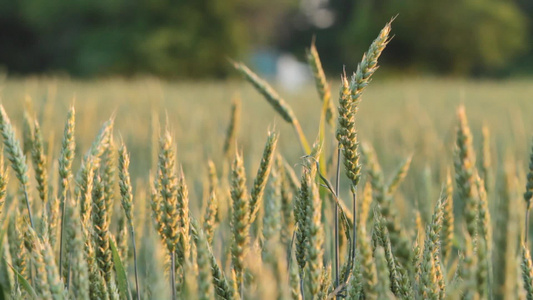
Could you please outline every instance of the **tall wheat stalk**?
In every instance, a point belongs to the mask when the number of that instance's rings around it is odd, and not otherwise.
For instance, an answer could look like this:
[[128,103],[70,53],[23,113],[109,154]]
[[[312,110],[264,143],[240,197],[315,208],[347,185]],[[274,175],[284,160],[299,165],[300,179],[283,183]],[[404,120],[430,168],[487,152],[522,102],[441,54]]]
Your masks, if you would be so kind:
[[135,237],[133,214],[133,201],[131,181],[129,171],[130,158],[126,147],[123,143],[119,150],[119,182],[121,197],[121,201],[124,212],[125,213],[129,229],[131,236],[134,264],[135,280],[136,290],[137,299],[140,300],[141,290],[140,292],[139,284],[137,260],[137,255]]
[[286,102],[283,98],[281,98],[269,84],[258,76],[242,63],[236,62],[232,62],[233,67],[246,78],[245,79],[252,84],[257,91],[262,94],[271,105],[280,115],[285,121],[292,125],[295,130],[301,146],[305,154],[310,154],[311,149],[299,122],[291,107]]
[[[355,219],[356,215],[357,201],[357,186],[360,179],[360,173],[361,167],[359,163],[360,156],[358,152],[359,144],[357,140],[357,136],[355,120],[362,93],[370,81],[372,75],[377,69],[377,61],[389,41],[389,36],[391,28],[390,21],[381,31],[377,38],[374,40],[369,49],[364,55],[353,76],[350,85],[345,74],[342,75],[341,80],[342,84],[340,92],[338,115],[338,124],[336,136],[338,141],[337,154],[338,152],[336,190],[338,187],[339,166],[341,161],[340,152],[342,151],[347,176],[351,182],[352,205],[354,221],[352,242],[353,240],[351,260],[355,260],[355,252],[357,240],[356,236],[357,232]],[[337,227],[338,213],[338,206],[335,204],[335,224]],[[335,226],[335,238],[338,239],[338,228]],[[336,254],[338,251],[338,245],[336,244]]]
[[69,110],[63,136],[61,152],[59,159],[60,193],[61,218],[60,241],[59,264],[59,273],[62,274],[64,245],[64,235],[66,219],[67,204],[70,190],[69,187],[72,176],[72,170],[71,170],[75,152],[75,109],[73,105]]

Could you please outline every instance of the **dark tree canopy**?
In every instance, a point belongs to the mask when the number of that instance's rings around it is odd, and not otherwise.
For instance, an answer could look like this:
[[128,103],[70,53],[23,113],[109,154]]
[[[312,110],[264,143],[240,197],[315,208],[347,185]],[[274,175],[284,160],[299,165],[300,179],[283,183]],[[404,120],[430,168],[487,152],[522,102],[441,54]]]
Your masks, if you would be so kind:
[[[45,72],[66,72],[75,76],[152,74],[172,78],[224,77],[231,73],[227,58],[245,59],[254,48],[269,47],[302,55],[314,35],[326,70],[338,73],[343,64],[353,66],[360,60],[362,52],[383,25],[393,16],[398,16],[394,24],[394,38],[384,58],[391,69],[450,74],[472,75],[499,74],[514,68],[531,72],[533,68],[533,50],[530,46],[533,40],[533,3],[529,0],[325,0],[321,1],[299,0],[248,1],[244,0],[106,0],[83,0],[71,1],[49,0],[0,0],[0,45],[0,64],[11,73],[22,74]],[[325,12],[332,16],[331,24],[316,23],[316,17]]]

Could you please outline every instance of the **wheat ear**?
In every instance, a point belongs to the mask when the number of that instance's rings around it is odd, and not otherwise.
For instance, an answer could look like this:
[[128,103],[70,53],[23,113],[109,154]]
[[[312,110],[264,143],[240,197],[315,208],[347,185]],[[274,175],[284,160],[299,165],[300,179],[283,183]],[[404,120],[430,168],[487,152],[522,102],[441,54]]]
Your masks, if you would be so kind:
[[267,141],[265,145],[263,154],[257,174],[254,181],[253,187],[251,191],[250,202],[250,217],[249,221],[251,225],[254,221],[261,206],[265,187],[268,180],[273,159],[279,135],[273,131],[268,133]]
[[231,222],[234,240],[231,248],[233,269],[236,275],[236,283],[239,287],[240,293],[242,296],[244,287],[244,266],[245,256],[248,249],[249,239],[250,216],[249,201],[246,186],[246,176],[243,164],[242,155],[237,152],[232,166],[231,187],[232,211],[232,218]]
[[34,134],[33,132],[34,139],[32,144],[31,155],[33,162],[33,166],[35,171],[35,175],[37,183],[37,188],[40,197],[44,204],[46,204],[48,200],[48,181],[47,164],[47,160],[44,151],[44,145],[43,138],[39,123],[35,119],[34,126]]
[[23,153],[19,143],[15,136],[15,132],[11,124],[11,122],[7,114],[4,109],[3,105],[0,104],[0,122],[2,134],[4,141],[5,149],[8,153],[8,157],[15,172],[17,178],[20,182],[27,208],[31,227],[35,229],[31,210],[31,206],[28,189],[29,181],[28,174],[27,176],[28,168],[25,156]]
[[527,299],[529,300],[533,300],[533,264],[531,258],[530,252],[526,245],[522,243],[522,260],[521,265],[522,271],[522,275],[524,282],[524,286],[526,290],[527,294]]
[[140,300],[141,291],[140,291],[138,275],[137,256],[135,235],[133,215],[133,201],[132,188],[129,170],[130,158],[125,144],[122,144],[119,151],[119,184],[121,196],[121,202],[124,212],[126,216],[127,222],[131,237],[132,247],[133,252],[134,264],[135,279],[137,299]]
[[70,184],[72,177],[72,164],[75,153],[75,109],[73,105],[69,110],[63,136],[60,156],[59,159],[60,193],[61,225],[59,243],[60,243],[59,264],[59,271],[62,275],[63,257],[63,251],[64,235],[66,224],[66,215],[67,207],[66,203],[70,193]]
[[475,188],[475,158],[472,143],[472,136],[468,124],[465,111],[464,106],[460,106],[457,111],[459,123],[456,142],[457,147],[455,163],[456,181],[457,183],[458,193],[465,206],[465,219],[467,226],[467,230],[471,238],[474,238],[477,234],[477,225],[478,205],[477,194]]

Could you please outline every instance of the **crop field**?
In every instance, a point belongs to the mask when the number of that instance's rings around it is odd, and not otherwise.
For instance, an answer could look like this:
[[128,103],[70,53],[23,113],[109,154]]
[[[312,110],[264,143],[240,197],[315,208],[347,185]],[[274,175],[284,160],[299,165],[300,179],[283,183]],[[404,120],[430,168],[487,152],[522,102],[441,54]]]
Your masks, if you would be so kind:
[[247,68],[235,62],[236,71],[245,76],[224,82],[171,82],[152,78],[79,80],[57,77],[3,78],[0,84],[3,154],[0,169],[0,289],[0,298],[13,299],[485,299],[533,299],[533,267],[528,248],[528,212],[533,192],[532,116],[533,108],[533,81],[525,78],[500,81],[429,77],[381,78],[375,64],[389,37],[385,29],[372,45],[360,66],[345,66],[351,76],[324,81],[312,50],[308,56],[318,81],[291,92],[272,85],[279,97]]

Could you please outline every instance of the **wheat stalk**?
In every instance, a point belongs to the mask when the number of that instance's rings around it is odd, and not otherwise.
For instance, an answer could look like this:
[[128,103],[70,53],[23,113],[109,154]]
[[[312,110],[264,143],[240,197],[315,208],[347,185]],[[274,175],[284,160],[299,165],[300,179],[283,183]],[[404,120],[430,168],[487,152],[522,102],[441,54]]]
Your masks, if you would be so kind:
[[218,183],[215,165],[210,159],[208,162],[209,192],[209,194],[205,210],[203,221],[203,227],[206,237],[206,238],[210,245],[212,245],[213,241],[216,224],[216,219],[218,211],[218,207],[217,188]]
[[30,154],[32,150],[34,138],[33,133],[34,132],[32,119],[29,114],[27,110],[24,110],[23,116],[22,133],[22,149],[24,154]]
[[309,67],[310,66],[312,73],[314,77],[316,87],[321,101],[327,105],[326,114],[326,120],[329,125],[334,126],[335,108],[333,103],[331,100],[331,95],[330,86],[326,78],[314,41],[306,52],[306,56]]
[[175,154],[173,148],[173,141],[170,134],[167,130],[160,139],[160,150],[158,168],[158,184],[160,187],[158,190],[161,196],[160,206],[154,209],[156,216],[161,218],[158,230],[163,234],[165,243],[171,259],[171,277],[172,299],[176,299],[176,283],[175,274],[176,264],[175,257],[176,247],[179,241],[179,230],[178,193],[178,184],[176,172],[176,167]]
[[118,163],[119,169],[119,183],[121,198],[121,203],[126,217],[129,230],[131,237],[132,246],[134,262],[135,281],[137,294],[137,299],[140,300],[141,291],[140,291],[138,275],[137,256],[133,214],[133,201],[131,181],[129,171],[130,158],[125,144],[122,144],[119,150],[119,159]]
[[[26,259],[25,255],[27,254],[24,245],[24,236],[21,227],[25,225],[22,217],[19,213],[15,211],[15,213],[9,217],[8,231],[7,231],[9,243],[9,250],[13,266],[16,271],[22,275],[26,275],[28,271]],[[18,286],[18,281],[17,280],[15,286]]]
[[296,117],[291,107],[286,103],[284,99],[279,96],[269,84],[258,76],[242,63],[232,62],[233,67],[249,82],[253,85],[256,90],[263,95],[270,104],[280,115],[284,120],[290,124],[292,124],[296,132],[303,150],[307,155],[311,149],[299,122]]
[[96,175],[94,181],[92,214],[93,232],[93,236],[95,248],[97,264],[101,271],[107,286],[109,292],[111,292],[112,271],[113,265],[112,255],[109,241],[110,237],[109,226],[109,219],[110,209],[106,205],[104,183],[98,174]]
[[69,200],[65,217],[70,220],[71,230],[67,231],[67,243],[69,251],[72,278],[67,278],[67,282],[72,281],[72,284],[66,284],[69,288],[69,294],[72,296],[76,295],[78,299],[89,299],[89,267],[85,256],[84,247],[85,246],[84,237],[85,226],[81,222],[79,213],[79,209],[76,202],[72,200]]
[[257,172],[251,192],[249,205],[250,207],[250,214],[249,221],[251,225],[253,223],[261,206],[263,199],[263,195],[266,184],[269,176],[272,163],[279,135],[274,132],[269,132],[260,164],[259,168]]
[[362,276],[363,287],[363,291],[365,295],[368,299],[376,299],[377,295],[377,290],[376,289],[378,284],[376,266],[372,256],[372,248],[369,237],[367,235],[366,226],[357,227],[357,242],[358,248],[360,255],[361,272]]
[[475,237],[477,233],[478,198],[475,188],[475,158],[472,146],[472,137],[466,117],[464,106],[460,106],[457,111],[459,123],[456,142],[457,147],[455,163],[456,179],[458,189],[458,193],[465,205],[464,214],[468,232],[471,238]]
[[281,189],[282,181],[278,163],[272,167],[270,180],[269,181],[269,189],[264,201],[264,211],[266,212],[263,217],[263,228],[262,232],[265,242],[263,254],[266,251],[269,243],[276,243],[280,240],[280,236],[282,224],[281,219],[282,221],[281,200]]
[[45,205],[48,201],[48,181],[47,164],[47,160],[44,151],[44,145],[43,138],[39,123],[35,119],[34,126],[34,131],[33,135],[34,139],[32,145],[31,152],[31,156],[33,161],[33,165],[35,172],[35,176],[37,183],[37,189],[40,197]]
[[410,156],[403,160],[391,180],[387,186],[387,194],[390,195],[394,194],[400,184],[405,178],[406,177],[410,167],[413,156],[414,155],[410,155]]
[[208,250],[209,244],[204,231],[198,227],[198,232],[194,239],[195,239],[196,246],[197,250],[196,255],[196,259],[198,267],[198,275],[197,279],[198,285],[198,294],[201,300],[207,300],[212,298],[212,289],[210,283],[212,281],[209,249]]
[[[293,207],[294,203],[293,196],[287,174],[284,164],[283,159],[278,152],[276,159],[276,167],[279,173],[280,179],[280,194],[282,218],[281,237],[282,243],[285,245],[289,245],[291,242],[291,238],[294,231],[294,224]],[[292,255],[289,252],[288,255]]]
[[454,224],[453,201],[453,185],[451,176],[449,170],[448,170],[446,178],[445,195],[447,199],[445,203],[444,212],[441,235],[441,251],[443,259],[443,262],[448,262],[451,257],[452,247],[453,247],[454,229]]
[[230,120],[226,133],[226,137],[224,142],[223,151],[224,156],[228,159],[232,152],[231,151],[236,143],[236,140],[240,123],[241,107],[241,103],[240,98],[235,97],[232,101]]
[[440,299],[441,292],[440,288],[439,279],[442,275],[437,273],[438,269],[437,265],[439,261],[440,230],[442,229],[442,220],[446,198],[438,200],[432,217],[431,224],[427,226],[426,237],[424,243],[424,249],[422,258],[421,273],[421,287],[422,293],[425,299]]
[[15,132],[11,124],[11,122],[3,106],[0,103],[0,122],[2,134],[4,141],[5,149],[8,154],[8,158],[10,161],[17,178],[20,182],[27,208],[31,227],[35,229],[31,210],[31,206],[28,189],[29,181],[27,173],[28,169],[25,156],[23,153],[19,143],[15,136]]
[[[324,237],[323,226],[321,222],[321,201],[317,185],[312,180],[308,183],[309,185],[308,197],[307,203],[309,211],[307,215],[306,237],[308,241],[307,253],[306,256],[308,268],[309,280],[309,290],[310,288],[312,298],[318,295],[320,290],[320,277],[322,266],[323,251],[322,247],[324,242]],[[313,174],[317,170],[310,170],[310,179],[314,178]]]
[[7,194],[7,186],[9,178],[7,170],[5,167],[4,162],[4,157],[2,149],[0,149],[0,211],[3,211],[4,206]]
[[377,286],[377,299],[387,299],[391,298],[390,291],[390,278],[391,276],[387,265],[387,261],[385,257],[386,256],[384,248],[380,246],[376,248],[374,255],[376,263],[377,275],[378,273],[377,279],[379,283]]
[[242,298],[244,286],[244,258],[248,249],[249,239],[250,216],[249,201],[246,186],[246,176],[243,164],[242,155],[237,152],[232,166],[231,185],[232,213],[232,217],[231,224],[234,240],[231,248],[233,269],[236,275],[236,283],[238,287]]
[[[114,208],[115,189],[116,181],[115,176],[116,178],[116,154],[114,142],[112,135],[113,134],[109,134],[105,143],[106,147],[102,156],[102,161],[103,169],[101,173],[102,181],[104,184],[104,198],[106,203],[106,207],[110,209]],[[107,215],[109,223],[112,215],[111,213]]]
[[527,299],[529,300],[533,300],[533,264],[531,258],[529,249],[527,248],[525,244],[522,244],[522,260],[521,264],[523,281],[524,281],[524,286],[526,290],[527,294]]
[[72,175],[72,164],[75,153],[75,109],[73,105],[69,110],[63,136],[60,156],[59,159],[60,192],[61,221],[60,238],[59,268],[60,275],[62,274],[63,258],[63,252],[64,234],[66,222],[66,214],[67,208],[66,204],[70,189],[69,186]]
[[482,176],[481,176],[484,181],[485,185],[485,189],[488,193],[489,189],[489,185],[491,182],[492,177],[491,168],[492,162],[491,157],[490,132],[488,127],[485,124],[482,128],[482,148],[480,160],[481,162],[480,167]]
[[40,251],[41,246],[39,241],[35,232],[30,232],[32,233],[26,236],[26,237],[32,245],[31,258],[33,268],[35,268],[35,276],[34,280],[35,290],[39,297],[46,299],[52,299],[52,295],[50,291],[49,286],[46,269],[46,265],[44,261],[42,252]]
[[106,282],[99,268],[95,252],[93,243],[93,239],[88,236],[89,234],[88,230],[85,230],[85,245],[84,250],[89,272],[89,299],[109,299],[108,289],[106,287]]
[[190,247],[191,243],[190,232],[190,222],[189,201],[188,190],[183,171],[182,166],[179,170],[178,185],[178,214],[179,218],[180,238],[180,247],[178,247],[179,252],[182,257],[182,261],[185,262],[190,256]]
[[524,241],[527,243],[529,232],[529,213],[531,206],[531,200],[533,196],[533,145],[532,148],[530,158],[529,168],[527,176],[526,191],[524,194],[524,199],[526,203],[525,230]]

